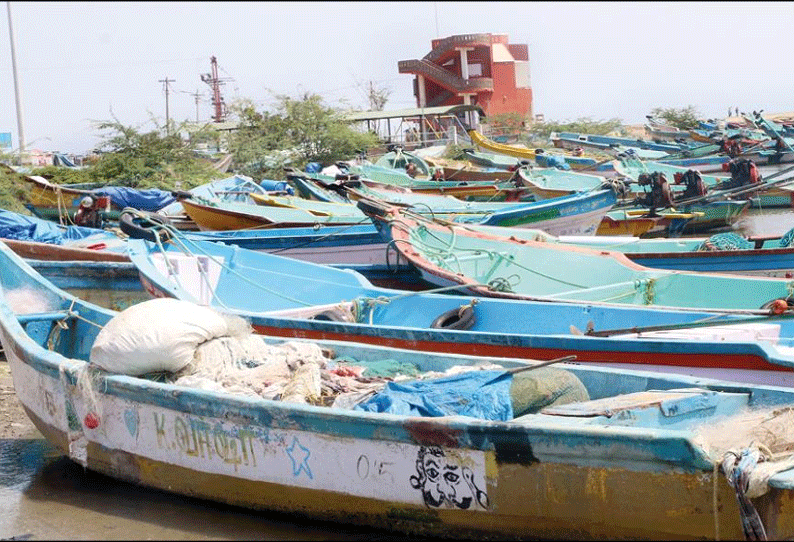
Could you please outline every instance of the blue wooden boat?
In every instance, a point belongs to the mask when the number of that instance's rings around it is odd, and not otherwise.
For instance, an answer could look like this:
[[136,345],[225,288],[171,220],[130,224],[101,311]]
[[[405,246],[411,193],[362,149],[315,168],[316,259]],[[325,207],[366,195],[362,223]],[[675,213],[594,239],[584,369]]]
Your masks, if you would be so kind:
[[[529,240],[620,252],[639,265],[663,269],[760,275],[789,278],[794,276],[794,249],[791,245],[792,236],[791,232],[779,237],[761,237],[745,238],[733,232],[718,233],[708,237],[664,238],[643,238],[620,236],[553,236],[543,231],[524,229],[510,232],[510,237]],[[505,235],[502,229],[477,226],[468,226],[474,230],[499,235]]]
[[[350,406],[300,403],[233,393],[226,388],[210,391],[175,383],[172,374],[120,374],[97,369],[90,352],[100,333],[119,314],[84,302],[54,287],[0,243],[0,340],[8,359],[17,396],[33,423],[57,450],[90,470],[161,490],[261,510],[275,510],[323,520],[370,525],[418,535],[476,538],[608,538],[693,539],[786,538],[792,536],[794,474],[786,450],[794,393],[790,389],[564,363],[551,367],[512,358],[479,358],[331,341],[317,342],[327,362],[321,378],[331,378],[333,370],[350,367],[369,368],[387,362],[425,374],[491,362],[488,368],[451,377],[402,382],[403,397],[411,399],[410,389],[424,390],[421,407],[402,413],[377,407],[399,391],[388,383],[369,401]],[[489,397],[500,409],[461,412],[453,403],[477,394]],[[42,302],[40,309],[19,304],[16,292],[23,289]],[[535,385],[550,390],[545,399],[521,392]],[[261,341],[277,350],[284,340],[262,336]]]
[[[723,175],[701,175],[703,182],[710,190],[710,200],[722,198],[744,196],[754,206],[763,208],[772,207],[790,207],[794,198],[794,184],[789,177],[777,178],[777,173],[769,176],[762,184],[729,190],[720,190],[719,186],[730,181],[731,177]],[[619,174],[636,182],[641,174],[649,174],[653,172],[665,173],[674,196],[683,192],[685,185],[676,183],[676,179],[685,174],[688,168],[656,161],[642,161],[630,156],[622,156],[614,162],[615,169]],[[728,206],[724,210],[732,208],[730,214],[723,216],[728,222],[742,212],[734,206]],[[719,214],[715,214],[713,218],[718,219]]]
[[[128,260],[123,262],[107,261],[74,261],[38,260],[25,258],[26,262],[41,275],[56,286],[86,301],[115,310],[120,310],[151,298],[142,286],[137,268]],[[328,264],[332,267],[340,269],[350,269],[359,273],[373,284],[380,287],[419,291],[432,288],[413,267],[406,265],[392,265],[370,264]]]
[[[604,189],[577,193],[537,202],[487,202],[465,201],[449,196],[392,191],[377,192],[392,201],[415,207],[418,211],[456,222],[475,223],[512,227],[539,227],[556,234],[585,234],[594,233],[603,216],[617,202],[615,191],[609,187]],[[301,208],[254,206],[191,198],[182,202],[188,213],[204,231],[311,226],[315,224],[344,225],[360,224],[368,219],[352,202],[348,204],[300,200]],[[327,211],[329,206],[335,206],[339,211]]]
[[53,261],[29,259],[25,258],[26,263],[53,285],[84,301],[106,308],[119,311],[149,299],[148,293],[143,289],[135,266],[128,260],[124,262],[104,261]]
[[[554,234],[590,235],[594,234],[603,217],[614,205],[617,200],[616,191],[612,187],[579,192],[534,202],[496,202],[492,203],[476,202],[461,202],[449,196],[435,196],[424,194],[390,193],[369,188],[348,190],[360,201],[362,197],[367,198],[373,195],[379,199],[384,198],[394,204],[410,206],[418,212],[458,223],[467,223],[516,228],[539,228]],[[465,211],[470,205],[472,209],[478,209],[479,205],[490,206],[494,210],[483,216]],[[460,211],[452,211],[446,218],[444,205],[448,205],[453,200],[464,204]]]
[[568,141],[576,141],[584,144],[589,143],[608,145],[620,146],[629,148],[634,147],[644,150],[662,151],[669,154],[678,152],[691,147],[691,145],[673,142],[658,142],[635,138],[617,137],[593,134],[584,134],[569,132],[551,133],[551,139],[558,139]]
[[610,162],[603,162],[591,157],[577,156],[546,153],[544,149],[531,149],[498,143],[487,138],[475,130],[469,130],[468,133],[473,143],[479,147],[493,152],[526,160],[534,161],[545,168],[551,162],[553,166],[564,164],[572,169],[595,171],[602,171],[612,169]]
[[[580,361],[608,363],[641,363],[657,366],[672,366],[685,371],[738,370],[742,379],[759,378],[768,383],[794,382],[794,350],[790,348],[794,324],[788,312],[775,316],[768,310],[719,311],[580,303],[531,301],[448,295],[440,292],[410,292],[377,288],[357,273],[214,243],[186,241],[175,246],[170,242],[162,248],[146,241],[129,240],[129,256],[139,270],[144,288],[153,296],[182,298],[248,317],[258,332],[278,336],[344,340],[402,348],[474,355],[549,359],[574,353]],[[767,331],[766,339],[753,330],[759,326]]]
[[789,298],[794,290],[794,281],[785,279],[653,269],[637,265],[620,252],[510,237],[509,231],[493,233],[430,220],[400,208],[368,202],[367,211],[383,234],[400,252],[404,258],[416,267],[427,281],[442,287],[453,285],[465,286],[466,291],[482,296],[535,300],[565,300],[607,305],[624,304],[672,308],[731,309],[757,309],[776,299]]

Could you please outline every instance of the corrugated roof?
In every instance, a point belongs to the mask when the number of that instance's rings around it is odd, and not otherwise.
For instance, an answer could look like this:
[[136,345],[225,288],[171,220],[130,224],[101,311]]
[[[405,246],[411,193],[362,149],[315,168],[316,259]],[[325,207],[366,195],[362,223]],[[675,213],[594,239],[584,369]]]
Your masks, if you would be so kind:
[[475,105],[454,105],[450,106],[443,106],[385,111],[368,111],[348,113],[343,115],[344,119],[350,121],[357,121],[376,120],[394,118],[402,118],[437,115],[454,114],[469,111],[477,111],[481,117],[485,116],[483,109]]

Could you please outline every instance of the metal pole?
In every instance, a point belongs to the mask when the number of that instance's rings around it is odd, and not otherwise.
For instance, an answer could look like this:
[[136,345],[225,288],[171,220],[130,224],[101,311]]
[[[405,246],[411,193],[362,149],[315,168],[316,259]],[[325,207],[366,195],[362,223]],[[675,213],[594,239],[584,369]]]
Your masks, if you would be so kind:
[[157,81],[164,83],[164,87],[166,103],[166,131],[167,135],[170,135],[170,127],[169,104],[169,82],[175,82],[175,80],[172,80],[167,77],[163,80]]
[[24,136],[23,129],[22,110],[19,85],[16,60],[13,30],[12,25],[10,5],[10,1],[6,1],[7,7],[9,33],[11,48],[11,55],[13,76],[14,80],[15,98],[19,145],[20,163],[21,165],[22,156],[25,150]]

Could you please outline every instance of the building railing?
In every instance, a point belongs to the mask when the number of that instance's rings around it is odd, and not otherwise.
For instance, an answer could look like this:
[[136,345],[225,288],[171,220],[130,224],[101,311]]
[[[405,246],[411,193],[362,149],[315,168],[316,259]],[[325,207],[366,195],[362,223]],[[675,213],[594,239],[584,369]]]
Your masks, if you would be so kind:
[[473,34],[468,34],[451,36],[438,42],[431,52],[425,55],[424,59],[433,62],[437,61],[452,48],[457,46],[490,45],[496,41],[497,43],[500,38],[486,33],[477,33]]
[[424,59],[413,59],[398,61],[398,71],[401,73],[417,73],[426,76],[442,86],[458,93],[476,92],[482,90],[493,90],[493,79],[481,77],[464,79],[431,62]]
[[459,130],[456,130],[441,134],[428,131],[406,133],[393,134],[389,137],[381,137],[381,141],[384,146],[395,144],[401,145],[407,151],[413,150],[431,145],[441,145],[454,144],[464,146],[472,146],[472,141],[468,135]]

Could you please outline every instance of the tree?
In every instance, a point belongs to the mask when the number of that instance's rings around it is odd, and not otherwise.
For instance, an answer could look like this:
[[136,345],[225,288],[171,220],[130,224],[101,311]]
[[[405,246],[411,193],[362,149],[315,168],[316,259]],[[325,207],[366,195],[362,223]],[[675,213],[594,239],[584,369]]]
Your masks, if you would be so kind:
[[217,178],[217,173],[208,162],[195,155],[189,142],[183,141],[179,133],[185,129],[181,124],[171,135],[164,135],[161,127],[149,132],[142,132],[133,127],[124,125],[115,119],[111,121],[98,121],[94,123],[97,129],[106,133],[97,150],[99,157],[92,165],[80,170],[50,166],[34,170],[33,174],[43,176],[59,184],[84,183],[121,186],[143,189],[154,188],[172,190],[178,186],[185,190]]
[[690,105],[684,108],[654,108],[651,112],[651,116],[661,119],[671,126],[684,130],[696,129],[699,125],[699,118],[701,116],[694,106]]
[[367,95],[371,111],[382,111],[389,98],[392,93],[392,90],[384,87],[379,88],[375,86],[374,81],[369,81],[367,92]]
[[491,133],[497,135],[513,135],[523,130],[524,119],[519,113],[513,112],[509,112],[505,113],[501,113],[490,116],[486,119],[491,129]]
[[571,121],[562,122],[556,121],[550,121],[532,124],[528,129],[532,136],[546,138],[553,132],[570,132],[586,134],[605,135],[621,128],[623,122],[618,118],[614,118],[606,120],[595,121],[588,117],[584,117]]
[[267,177],[276,179],[283,178],[283,167],[287,165],[302,168],[311,161],[326,164],[352,157],[359,151],[368,149],[378,143],[375,135],[356,131],[343,119],[341,112],[325,104],[319,95],[308,92],[296,99],[285,95],[276,95],[277,102],[274,112],[259,111],[249,99],[232,104],[231,109],[239,118],[239,129],[230,137],[229,150],[234,155],[233,164],[236,171],[257,178]]
[[[388,99],[392,92],[391,89],[383,87],[379,88],[375,86],[374,82],[370,80],[368,83],[367,94],[369,105],[371,111],[382,111],[387,103]],[[373,124],[374,131],[376,134],[380,132],[380,121],[376,120]]]
[[17,173],[10,167],[5,164],[10,162],[11,155],[7,155],[0,159],[0,191],[0,209],[2,209],[28,215],[32,214],[24,207],[27,202],[28,183],[25,182],[22,175]]

